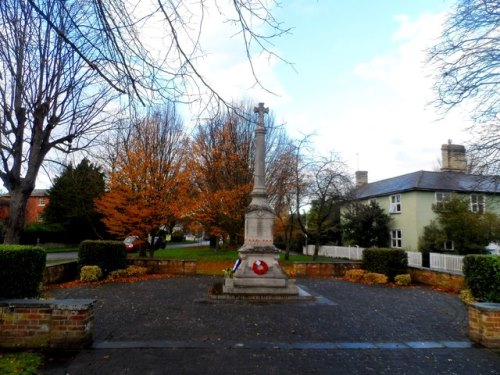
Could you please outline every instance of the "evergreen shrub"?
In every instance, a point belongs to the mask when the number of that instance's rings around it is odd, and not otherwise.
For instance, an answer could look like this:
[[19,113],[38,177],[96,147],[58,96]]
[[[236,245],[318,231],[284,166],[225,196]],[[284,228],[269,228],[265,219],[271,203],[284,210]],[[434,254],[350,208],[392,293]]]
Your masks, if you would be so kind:
[[39,293],[39,289],[42,282],[46,263],[46,252],[41,248],[33,246],[15,245],[0,245],[0,298],[28,298],[37,297]]
[[363,269],[369,272],[380,273],[386,275],[390,281],[394,281],[394,276],[407,273],[408,260],[406,252],[401,249],[377,248],[371,248],[369,249],[365,249],[363,253]]
[[80,268],[87,265],[96,265],[100,267],[105,277],[111,272],[118,269],[123,269],[127,267],[127,255],[124,243],[120,241],[104,241],[86,240],[81,243],[79,247],[79,266]]
[[182,230],[177,230],[173,232],[171,236],[171,242],[180,242],[184,241],[185,238],[184,233]]
[[463,264],[463,271],[466,283],[475,298],[481,301],[500,303],[500,256],[496,255],[468,255],[464,257]]

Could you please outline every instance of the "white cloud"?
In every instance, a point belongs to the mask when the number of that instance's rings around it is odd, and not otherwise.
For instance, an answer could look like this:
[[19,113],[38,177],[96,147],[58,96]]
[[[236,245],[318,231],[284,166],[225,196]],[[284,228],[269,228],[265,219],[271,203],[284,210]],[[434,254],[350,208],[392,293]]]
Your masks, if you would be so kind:
[[[435,168],[440,155],[440,146],[450,138],[455,142],[464,142],[466,137],[462,131],[466,124],[458,114],[438,122],[438,116],[429,104],[432,97],[432,83],[425,65],[426,56],[424,51],[433,43],[440,32],[443,16],[426,14],[413,21],[407,16],[397,16],[399,28],[392,38],[394,48],[383,55],[375,56],[369,61],[356,65],[353,69],[354,76],[363,81],[365,86],[374,88],[360,94],[359,102],[354,104],[331,120],[331,128],[322,128],[320,141],[325,147],[329,142],[336,146],[353,169],[368,169],[370,181],[386,178],[423,169],[430,170]],[[371,97],[365,93],[380,93]]]

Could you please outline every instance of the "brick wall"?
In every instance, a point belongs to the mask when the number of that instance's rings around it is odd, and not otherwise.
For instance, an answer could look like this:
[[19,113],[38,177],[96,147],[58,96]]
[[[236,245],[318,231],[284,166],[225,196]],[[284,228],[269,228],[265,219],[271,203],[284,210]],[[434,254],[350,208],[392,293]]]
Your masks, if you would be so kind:
[[343,277],[346,271],[352,269],[356,269],[361,268],[361,263],[359,262],[326,263],[300,263],[296,262],[293,266],[293,270],[296,276],[299,277]]
[[468,330],[470,339],[475,342],[492,349],[500,349],[500,303],[473,303],[468,306],[468,321],[469,325]]
[[196,275],[197,271],[197,266],[196,261],[180,260],[172,260],[150,259],[145,258],[131,259],[129,258],[127,261],[129,265],[134,265],[148,268],[148,273],[155,273],[189,275]]
[[55,300],[51,301],[31,300],[0,300],[0,348],[39,349],[78,349],[86,347],[92,342],[92,333],[94,321],[94,300],[84,299],[86,300]]
[[463,275],[456,274],[433,270],[425,268],[417,268],[409,267],[408,271],[411,276],[413,282],[418,282],[427,285],[434,286],[440,288],[451,290],[457,292],[461,290],[466,288],[466,286]]

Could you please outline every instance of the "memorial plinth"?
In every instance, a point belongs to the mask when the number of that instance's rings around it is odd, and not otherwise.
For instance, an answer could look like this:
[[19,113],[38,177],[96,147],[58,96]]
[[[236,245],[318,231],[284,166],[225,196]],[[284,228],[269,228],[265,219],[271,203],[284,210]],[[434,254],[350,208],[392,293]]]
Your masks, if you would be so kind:
[[279,251],[273,244],[273,226],[275,214],[268,202],[268,197],[265,182],[265,140],[264,113],[268,113],[268,108],[264,108],[263,102],[254,110],[259,116],[256,131],[255,147],[254,186],[251,194],[252,200],[246,211],[245,218],[245,224],[244,245],[238,250],[241,263],[235,272],[232,278],[226,278],[223,287],[223,294],[253,296],[257,295],[290,296],[297,296],[299,292],[294,280],[289,278],[278,263]]

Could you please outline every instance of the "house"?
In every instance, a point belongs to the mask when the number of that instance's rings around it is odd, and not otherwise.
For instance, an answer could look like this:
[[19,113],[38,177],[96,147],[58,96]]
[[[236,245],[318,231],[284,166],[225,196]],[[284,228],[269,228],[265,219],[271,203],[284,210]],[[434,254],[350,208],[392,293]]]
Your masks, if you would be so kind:
[[[26,208],[26,219],[25,223],[30,224],[40,222],[42,221],[42,214],[45,208],[48,203],[49,199],[47,195],[47,189],[34,189],[28,200]],[[6,221],[9,216],[9,204],[10,194],[5,194],[0,197],[0,221]]]
[[392,217],[391,232],[391,248],[403,248],[408,251],[418,251],[418,239],[423,233],[424,227],[428,225],[436,216],[432,209],[433,204],[439,204],[446,201],[452,193],[469,198],[471,211],[480,213],[490,211],[500,214],[500,176],[487,176],[475,175],[467,173],[465,146],[449,143],[442,145],[442,167],[440,171],[419,171],[371,183],[368,183],[368,174],[365,170],[356,172],[356,188],[354,194],[354,200],[364,203],[374,200]]

